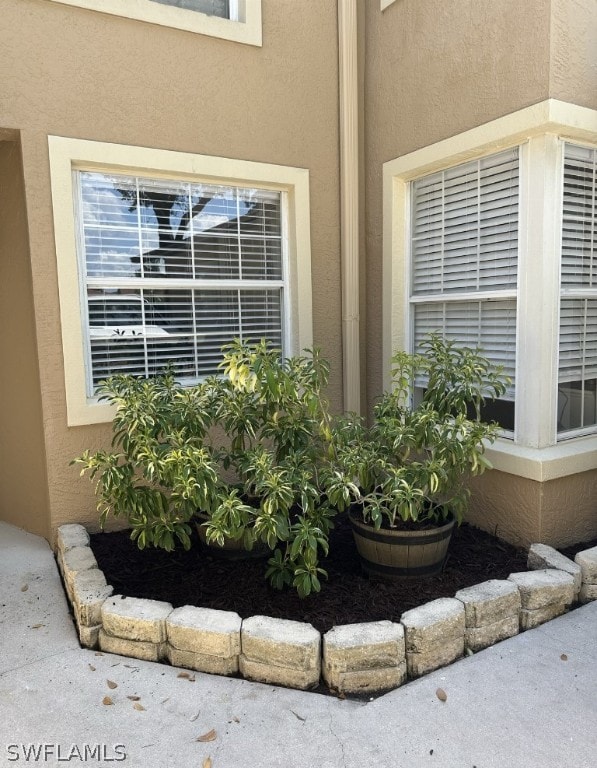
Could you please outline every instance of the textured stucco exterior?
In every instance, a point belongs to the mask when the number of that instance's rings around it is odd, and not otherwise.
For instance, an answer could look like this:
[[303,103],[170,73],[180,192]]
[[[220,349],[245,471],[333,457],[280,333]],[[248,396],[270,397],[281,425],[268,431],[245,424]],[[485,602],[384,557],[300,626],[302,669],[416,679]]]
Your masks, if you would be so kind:
[[[69,521],[92,522],[97,520],[91,486],[68,461],[84,450],[109,444],[109,426],[67,427],[59,308],[48,155],[48,134],[257,161],[309,169],[310,179],[311,235],[314,342],[332,363],[330,399],[338,409],[342,402],[338,160],[338,91],[336,2],[319,3],[316,14],[305,14],[305,3],[292,0],[262,0],[263,47],[251,46],[42,0],[2,0],[0,34],[0,128],[18,130],[22,145],[32,291],[23,286],[22,294],[35,304],[36,343],[43,414],[38,420],[38,433],[43,433],[47,458],[47,481],[40,475],[29,477],[41,496],[48,492],[52,528]],[[32,351],[33,336],[21,341]]]
[[597,496],[597,471],[580,473],[544,482],[540,482],[494,470],[472,481],[473,500],[467,517],[467,521],[525,547],[534,542],[542,542],[557,547],[562,547],[582,541],[589,541],[597,535],[597,514],[595,500]]

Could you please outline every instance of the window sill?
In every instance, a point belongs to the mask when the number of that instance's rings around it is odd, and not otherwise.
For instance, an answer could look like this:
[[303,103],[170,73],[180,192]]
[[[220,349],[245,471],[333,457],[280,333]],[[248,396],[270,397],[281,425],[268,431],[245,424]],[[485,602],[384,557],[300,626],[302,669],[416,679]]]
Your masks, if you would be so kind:
[[498,439],[492,446],[487,448],[486,454],[495,469],[504,472],[539,482],[553,480],[575,474],[597,469],[597,436],[594,435],[562,442],[557,445],[544,448],[534,448],[518,445],[506,439]]

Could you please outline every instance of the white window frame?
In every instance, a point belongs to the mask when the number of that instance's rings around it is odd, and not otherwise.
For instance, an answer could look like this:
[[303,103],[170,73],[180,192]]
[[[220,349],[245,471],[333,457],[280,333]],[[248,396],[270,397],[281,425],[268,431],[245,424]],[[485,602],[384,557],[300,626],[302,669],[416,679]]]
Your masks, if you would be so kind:
[[114,408],[86,395],[85,333],[77,239],[76,192],[73,170],[86,170],[113,173],[136,174],[160,178],[189,180],[217,184],[256,187],[280,191],[286,199],[284,236],[287,242],[286,280],[287,290],[284,306],[284,336],[287,354],[293,355],[313,346],[309,187],[309,172],[305,169],[202,155],[48,136],[64,362],[68,426],[108,422],[113,418]]
[[49,0],[57,3],[74,6],[89,10],[178,29],[228,40],[246,45],[262,46],[262,17],[261,0],[231,0],[231,18],[226,19],[192,10],[145,0]]
[[[421,176],[514,146],[520,146],[520,191],[518,285],[517,293],[516,420],[514,439],[501,438],[487,452],[496,468],[517,475],[537,480],[551,479],[597,467],[597,435],[556,443],[557,397],[557,355],[559,327],[562,140],[597,144],[597,111],[550,99],[390,161],[384,164],[383,327],[384,387],[390,386],[389,360],[394,349],[410,349],[409,303],[409,182]],[[525,330],[532,321],[535,331],[533,344]]]

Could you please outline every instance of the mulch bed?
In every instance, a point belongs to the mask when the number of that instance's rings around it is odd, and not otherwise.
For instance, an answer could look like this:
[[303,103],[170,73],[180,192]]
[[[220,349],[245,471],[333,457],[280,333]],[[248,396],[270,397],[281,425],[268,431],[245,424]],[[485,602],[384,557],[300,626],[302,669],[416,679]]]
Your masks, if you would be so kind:
[[322,592],[301,600],[293,590],[276,591],[264,579],[266,560],[231,561],[215,557],[203,548],[194,533],[192,549],[186,552],[182,549],[169,553],[154,549],[140,550],[131,542],[127,531],[92,534],[91,547],[115,594],[166,601],[174,606],[193,605],[237,612],[243,618],[258,615],[308,622],[323,633],[335,625],[388,619],[397,622],[404,611],[440,597],[452,597],[458,590],[493,578],[504,579],[511,573],[526,570],[527,552],[465,523],[454,532],[445,568],[441,575],[417,581],[387,582],[373,580],[362,572],[348,521],[340,515],[330,537],[330,556],[320,563],[328,571],[328,579],[322,581]]

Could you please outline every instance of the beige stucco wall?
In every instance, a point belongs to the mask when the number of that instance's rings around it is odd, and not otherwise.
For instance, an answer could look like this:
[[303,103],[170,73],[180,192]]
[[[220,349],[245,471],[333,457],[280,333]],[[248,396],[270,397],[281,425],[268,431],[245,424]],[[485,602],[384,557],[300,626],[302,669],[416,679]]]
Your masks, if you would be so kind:
[[49,532],[48,503],[39,375],[37,363],[34,314],[20,145],[17,141],[0,141],[0,497],[0,519],[24,527],[45,537]]
[[473,499],[467,517],[468,521],[509,541],[525,546],[535,542],[543,542],[559,548],[582,541],[588,541],[597,537],[597,471],[575,474],[542,483],[494,470],[473,481]]
[[70,520],[96,521],[90,485],[67,462],[84,449],[108,444],[109,429],[105,426],[66,428],[64,381],[47,144],[48,134],[160,148],[309,168],[311,187],[311,230],[314,340],[332,364],[330,395],[336,408],[342,407],[339,229],[336,1],[319,2],[316,14],[306,12],[311,0],[263,0],[263,48],[258,48],[40,0],[3,0],[0,30],[0,126],[21,130],[38,345],[52,527]]
[[566,101],[593,109],[597,109],[597,2],[593,0],[551,0],[550,49],[550,97]]

